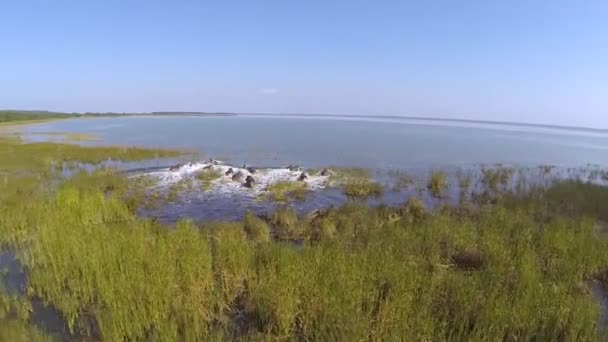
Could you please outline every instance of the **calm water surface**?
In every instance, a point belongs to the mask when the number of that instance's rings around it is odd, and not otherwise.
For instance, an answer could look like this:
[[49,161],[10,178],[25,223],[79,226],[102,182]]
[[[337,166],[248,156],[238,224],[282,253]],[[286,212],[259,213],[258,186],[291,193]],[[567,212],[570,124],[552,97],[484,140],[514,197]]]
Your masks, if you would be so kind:
[[[297,164],[307,167],[338,166],[357,166],[381,169],[457,166],[502,163],[516,165],[529,165],[552,164],[560,166],[581,166],[591,164],[608,165],[608,133],[550,129],[539,127],[464,123],[422,122],[415,120],[357,118],[277,117],[240,115],[228,116],[128,117],[66,120],[33,125],[25,128],[26,133],[61,132],[90,133],[102,139],[94,144],[116,144],[190,149],[200,151],[206,157],[223,158],[236,165],[244,164],[266,166]],[[43,135],[32,135],[31,139],[45,139]]]

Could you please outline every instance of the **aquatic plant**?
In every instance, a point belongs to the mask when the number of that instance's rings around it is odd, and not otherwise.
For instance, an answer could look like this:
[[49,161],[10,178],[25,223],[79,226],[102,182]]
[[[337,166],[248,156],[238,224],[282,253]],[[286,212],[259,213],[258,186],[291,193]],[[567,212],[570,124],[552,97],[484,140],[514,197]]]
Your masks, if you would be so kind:
[[298,181],[288,181],[278,181],[271,184],[266,188],[266,193],[262,195],[265,198],[272,199],[278,202],[284,202],[290,198],[294,198],[300,200],[305,199],[309,191],[308,186],[306,182]]
[[427,188],[433,197],[439,198],[444,196],[444,192],[449,186],[449,184],[446,173],[439,171],[435,172],[431,173],[427,186]]
[[222,177],[223,175],[221,171],[213,169],[214,168],[210,168],[208,169],[204,169],[198,172],[195,176],[196,179],[200,181],[202,186],[203,190],[207,190],[211,189],[212,183],[216,180]]
[[383,188],[381,184],[377,182],[368,180],[351,180],[346,182],[344,186],[344,194],[350,197],[357,198],[363,198],[371,196],[380,196],[383,192]]
[[336,168],[331,168],[332,172],[329,177],[329,183],[332,185],[338,185],[343,184],[349,181],[355,181],[368,180],[371,178],[371,174],[369,170],[362,168],[350,167],[352,168],[338,167]]
[[[487,168],[483,167],[481,170],[482,174],[482,183],[490,193],[495,194],[507,190],[511,178],[514,173],[514,169],[510,168],[503,167],[491,168]],[[550,168],[546,173],[547,175],[550,171]]]

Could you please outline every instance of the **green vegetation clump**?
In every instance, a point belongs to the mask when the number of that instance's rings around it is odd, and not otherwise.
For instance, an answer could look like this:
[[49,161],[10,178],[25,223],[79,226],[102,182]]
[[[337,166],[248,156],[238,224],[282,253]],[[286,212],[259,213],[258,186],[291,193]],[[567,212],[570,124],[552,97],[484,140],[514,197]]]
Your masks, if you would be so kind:
[[2,163],[1,168],[11,172],[20,170],[29,173],[42,171],[46,172],[51,167],[59,167],[83,164],[99,164],[110,160],[119,161],[140,161],[149,159],[178,157],[184,154],[180,151],[156,149],[145,149],[133,147],[101,147],[91,148],[69,144],[53,143],[48,142],[40,143],[24,143],[18,138],[0,136],[0,159]]
[[355,198],[363,198],[371,196],[379,196],[383,193],[383,189],[382,185],[377,182],[368,180],[353,180],[347,182],[344,186],[344,194],[350,197]]
[[280,181],[270,184],[266,189],[266,193],[262,195],[266,198],[271,198],[278,202],[284,202],[291,198],[294,198],[298,200],[304,200],[308,194],[309,190],[306,182],[296,181],[290,181]]
[[427,188],[433,197],[440,198],[444,196],[444,192],[449,186],[449,184],[446,173],[439,171],[437,171],[432,173],[427,184]]
[[370,171],[366,169],[362,168],[356,168],[331,168],[332,172],[329,178],[330,184],[338,185],[343,184],[349,181],[358,180],[369,180],[371,177]]
[[406,203],[405,208],[406,212],[413,220],[417,220],[421,219],[425,216],[426,212],[426,209],[424,204],[423,201],[417,198],[410,198]]
[[371,196],[378,196],[382,194],[384,189],[383,189],[382,185],[372,180],[370,171],[363,168],[332,168],[332,172],[328,180],[329,185],[334,186],[341,186],[345,195],[354,198],[363,198]]
[[213,181],[214,181],[222,177],[222,173],[218,170],[212,169],[214,168],[210,168],[208,169],[204,169],[198,172],[195,177],[200,181],[202,186],[203,190],[210,190],[212,186]]
[[270,242],[270,228],[266,222],[260,218],[254,215],[250,212],[247,212],[243,220],[244,229],[248,237],[253,241],[266,242]]
[[269,221],[273,229],[275,237],[280,240],[295,240],[303,237],[304,232],[302,223],[299,219],[296,210],[291,207],[283,207],[273,212],[269,219]]
[[[48,339],[32,325],[31,301],[38,298],[58,311],[72,333],[69,339],[124,340],[348,340],[433,340],[600,340],[599,309],[586,284],[593,279],[603,280],[608,269],[608,241],[599,234],[598,221],[607,222],[608,188],[583,182],[559,182],[547,189],[537,188],[531,193],[507,194],[491,205],[429,211],[420,201],[412,200],[402,207],[368,207],[357,202],[299,217],[293,208],[278,209],[265,220],[248,214],[242,222],[213,222],[200,226],[184,219],[171,228],[136,216],[124,197],[143,186],[109,170],[78,173],[67,179],[52,166],[58,161],[82,162],[79,156],[98,161],[131,156],[117,150],[58,145],[31,146],[12,140],[0,140],[0,250],[13,250],[27,272],[27,291],[17,302],[0,290],[0,338],[9,341]],[[155,153],[141,150],[136,156]]]
[[490,193],[496,194],[507,190],[511,178],[514,173],[514,169],[502,167],[496,168],[482,168],[482,183]]
[[49,112],[41,111],[28,111],[6,110],[0,110],[0,123],[11,122],[11,123],[20,122],[26,122],[43,121],[55,119],[62,119],[66,118],[75,117],[70,114],[66,113]]

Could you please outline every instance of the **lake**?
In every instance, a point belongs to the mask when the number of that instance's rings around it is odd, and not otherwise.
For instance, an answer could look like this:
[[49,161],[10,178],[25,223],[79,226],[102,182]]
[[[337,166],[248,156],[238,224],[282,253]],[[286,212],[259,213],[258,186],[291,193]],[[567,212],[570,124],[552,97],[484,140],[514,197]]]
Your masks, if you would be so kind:
[[226,160],[235,165],[279,166],[296,164],[308,167],[341,166],[356,166],[380,169],[422,168],[504,163],[502,164],[534,166],[545,164],[561,166],[581,166],[589,164],[608,165],[608,133],[579,130],[557,129],[534,126],[433,121],[363,117],[329,117],[237,115],[230,116],[138,116],[54,121],[25,127],[25,133],[36,133],[31,139],[48,139],[37,133],[52,132],[68,132],[92,134],[101,138],[95,144],[130,145],[189,149],[199,151],[206,158],[212,157]]

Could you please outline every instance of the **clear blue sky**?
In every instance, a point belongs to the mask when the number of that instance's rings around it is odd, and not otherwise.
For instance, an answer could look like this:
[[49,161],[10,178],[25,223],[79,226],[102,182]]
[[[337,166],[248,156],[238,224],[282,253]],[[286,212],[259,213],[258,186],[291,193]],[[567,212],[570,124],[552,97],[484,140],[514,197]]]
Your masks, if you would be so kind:
[[0,2],[0,108],[41,109],[64,111],[214,111],[428,116],[547,123],[608,128],[608,1],[534,1],[288,1],[112,1],[48,1],[8,0]]

